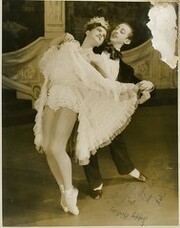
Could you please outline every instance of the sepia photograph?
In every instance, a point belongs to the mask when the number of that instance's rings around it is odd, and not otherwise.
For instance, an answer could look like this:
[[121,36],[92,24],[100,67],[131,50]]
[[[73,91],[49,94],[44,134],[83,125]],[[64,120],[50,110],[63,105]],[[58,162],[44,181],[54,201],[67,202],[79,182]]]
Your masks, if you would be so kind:
[[2,200],[1,227],[139,227],[144,226],[179,227],[179,189],[178,136],[178,94],[179,50],[179,23],[180,17],[178,0],[122,1],[16,0],[2,0],[2,140]]

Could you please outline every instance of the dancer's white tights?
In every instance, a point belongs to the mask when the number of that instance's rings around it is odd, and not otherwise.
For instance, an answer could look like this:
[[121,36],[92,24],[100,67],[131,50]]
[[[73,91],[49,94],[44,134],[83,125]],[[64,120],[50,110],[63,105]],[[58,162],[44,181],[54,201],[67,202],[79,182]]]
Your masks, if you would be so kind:
[[62,108],[56,111],[56,112],[52,110],[49,106],[46,106],[44,111],[43,120],[43,149],[46,154],[47,158],[47,161],[51,171],[55,178],[59,186],[63,185],[65,189],[66,190],[71,189],[73,185],[72,184],[72,166],[71,161],[67,153],[66,152],[66,146],[69,138],[72,132],[77,116],[78,115],[71,110],[66,108]]

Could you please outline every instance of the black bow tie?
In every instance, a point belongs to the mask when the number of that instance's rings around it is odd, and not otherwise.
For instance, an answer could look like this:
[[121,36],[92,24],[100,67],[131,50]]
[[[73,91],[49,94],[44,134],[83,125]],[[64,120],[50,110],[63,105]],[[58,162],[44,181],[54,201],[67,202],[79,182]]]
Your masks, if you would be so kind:
[[112,44],[109,43],[105,45],[104,50],[108,52],[109,54],[110,52],[110,58],[114,60],[122,58],[122,56],[121,52],[116,49],[115,48]]

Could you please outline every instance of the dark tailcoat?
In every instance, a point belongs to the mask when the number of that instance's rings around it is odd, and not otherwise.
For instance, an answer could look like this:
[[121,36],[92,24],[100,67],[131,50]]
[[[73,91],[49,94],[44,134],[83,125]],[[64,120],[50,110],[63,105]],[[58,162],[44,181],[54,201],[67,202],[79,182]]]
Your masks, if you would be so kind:
[[[110,152],[113,160],[118,171],[121,175],[130,173],[134,168],[134,165],[131,160],[128,153],[126,145],[123,139],[123,135],[121,134],[115,138],[109,146]],[[90,189],[93,189],[98,187],[103,182],[99,168],[97,153],[93,156],[91,156],[89,164],[84,166],[84,170],[89,184]],[[137,78],[134,74],[134,71],[132,67],[128,65],[120,58],[119,61],[119,71],[117,79],[119,82],[128,83],[137,83],[142,80]],[[95,50],[94,49],[94,53],[101,54],[103,50],[103,46],[101,49]]]

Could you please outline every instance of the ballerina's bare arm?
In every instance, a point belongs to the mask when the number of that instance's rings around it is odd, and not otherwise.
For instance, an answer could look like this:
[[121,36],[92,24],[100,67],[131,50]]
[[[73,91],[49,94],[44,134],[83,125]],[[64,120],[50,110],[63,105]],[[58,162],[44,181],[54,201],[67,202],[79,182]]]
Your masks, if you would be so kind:
[[90,63],[97,71],[99,71],[104,78],[108,78],[110,76],[108,75],[109,73],[107,69],[107,67],[105,63],[101,57],[101,55],[97,54],[91,54],[89,55]]
[[65,42],[69,42],[75,39],[74,38],[70,33],[65,33],[63,34],[60,36],[59,36],[51,41],[49,45],[50,47],[54,46],[57,46]]

